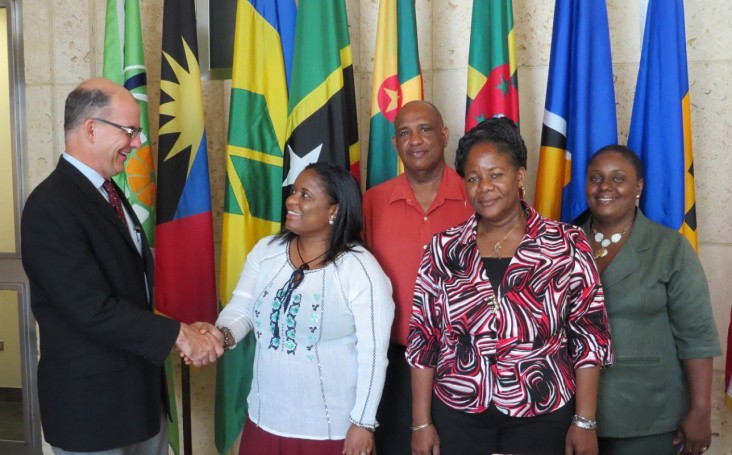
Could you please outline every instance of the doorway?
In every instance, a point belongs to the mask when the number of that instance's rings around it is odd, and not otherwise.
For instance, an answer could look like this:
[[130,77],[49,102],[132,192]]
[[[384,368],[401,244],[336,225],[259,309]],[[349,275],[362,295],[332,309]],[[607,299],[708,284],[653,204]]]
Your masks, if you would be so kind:
[[11,455],[32,455],[41,454],[41,432],[36,390],[37,345],[34,321],[30,309],[28,283],[21,264],[19,230],[23,188],[23,149],[25,135],[24,118],[25,112],[20,0],[0,0],[0,453]]

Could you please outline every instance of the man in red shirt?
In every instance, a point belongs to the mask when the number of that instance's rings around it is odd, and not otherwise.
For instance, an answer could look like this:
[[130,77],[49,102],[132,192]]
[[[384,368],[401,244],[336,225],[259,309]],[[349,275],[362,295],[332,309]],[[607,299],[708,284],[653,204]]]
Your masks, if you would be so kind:
[[392,281],[396,309],[388,355],[389,363],[384,391],[377,415],[380,426],[376,432],[376,449],[379,454],[411,454],[411,427],[423,422],[411,422],[411,401],[410,370],[405,358],[405,354],[415,283],[420,260],[433,235],[461,223],[474,213],[472,207],[467,203],[463,181],[454,170],[446,165],[444,155],[449,133],[440,113],[433,104],[423,101],[413,101],[403,105],[395,119],[395,135],[392,142],[404,166],[404,173],[367,191],[364,196],[364,240]]

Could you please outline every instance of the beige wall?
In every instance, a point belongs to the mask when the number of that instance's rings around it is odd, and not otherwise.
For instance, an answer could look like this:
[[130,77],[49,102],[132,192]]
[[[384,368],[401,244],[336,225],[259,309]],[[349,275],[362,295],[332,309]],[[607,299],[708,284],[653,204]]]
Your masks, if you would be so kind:
[[[700,253],[711,289],[720,338],[726,337],[730,308],[728,297],[732,292],[732,281],[727,277],[732,268],[732,212],[729,207],[732,196],[732,155],[728,151],[732,116],[727,112],[732,93],[729,76],[732,72],[732,3],[727,0],[686,1],[685,5],[697,193]],[[103,48],[104,0],[23,0],[27,105],[27,192],[36,186],[53,168],[63,147],[62,123],[63,103],[66,94],[82,79],[101,74]],[[420,57],[425,79],[425,96],[440,108],[452,133],[448,150],[448,162],[452,161],[456,144],[463,127],[471,5],[471,0],[417,0]],[[553,2],[545,0],[514,0],[514,9],[522,131],[529,150],[529,173],[527,194],[531,200],[536,172],[552,31]],[[626,141],[641,45],[640,0],[608,0],[620,142]],[[359,110],[361,149],[364,154],[368,147],[368,123],[378,0],[347,0]],[[223,165],[227,112],[227,82],[204,82],[216,243],[220,245],[224,179]],[[162,16],[162,0],[141,0],[148,72],[152,137],[156,138],[158,109]],[[213,367],[193,372],[194,446],[198,454],[213,454]],[[720,432],[724,427],[721,393],[723,357],[716,360],[714,432]],[[717,439],[709,454],[721,454],[722,443]]]
[[0,312],[3,316],[0,320],[0,338],[4,343],[4,348],[0,353],[0,388],[13,388],[18,389],[22,388],[21,377],[21,355],[19,324],[18,292],[14,290],[0,290]]

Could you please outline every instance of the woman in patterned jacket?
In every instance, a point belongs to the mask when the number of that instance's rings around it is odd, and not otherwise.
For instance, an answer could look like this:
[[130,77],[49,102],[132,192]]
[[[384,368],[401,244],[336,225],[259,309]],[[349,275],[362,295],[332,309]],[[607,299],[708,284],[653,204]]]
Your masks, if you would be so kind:
[[435,236],[422,259],[416,285],[407,356],[412,369],[413,413],[412,443],[414,454],[482,454],[491,453],[554,454],[574,454],[597,454],[595,411],[599,369],[611,363],[610,337],[601,286],[589,242],[580,228],[545,219],[522,200],[524,178],[526,174],[526,148],[515,124],[507,118],[493,118],[480,123],[460,140],[455,161],[456,172],[464,178],[468,199],[477,213],[466,222]]
[[387,362],[386,356],[394,310],[390,282],[374,258],[360,243],[362,212],[358,185],[346,170],[329,163],[315,163],[305,168],[296,179],[291,195],[286,200],[286,221],[280,234],[262,239],[250,252],[231,300],[219,316],[216,324],[225,335],[225,348],[231,348],[251,331],[256,339],[252,386],[248,398],[248,416],[241,442],[240,455],[366,455],[372,452],[377,408],[383,387]]

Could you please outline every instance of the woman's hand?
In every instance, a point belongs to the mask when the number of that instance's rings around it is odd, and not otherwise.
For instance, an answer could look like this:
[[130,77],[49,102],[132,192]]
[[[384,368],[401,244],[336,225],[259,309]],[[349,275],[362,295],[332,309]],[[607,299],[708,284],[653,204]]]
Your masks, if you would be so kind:
[[372,432],[366,429],[353,424],[351,424],[346,436],[344,443],[344,448],[341,454],[348,455],[369,455],[372,453],[374,445],[374,436]]
[[411,443],[412,451],[412,455],[440,455],[440,444],[439,437],[435,425],[431,424],[425,428],[412,432]]
[[681,444],[681,447],[678,453],[698,455],[703,453],[707,450],[711,443],[711,430],[710,413],[703,410],[690,409],[690,410],[681,422],[677,435],[673,443],[677,445]]
[[565,445],[565,455],[598,455],[598,444],[595,430],[589,430],[581,428],[571,423],[567,433]]

